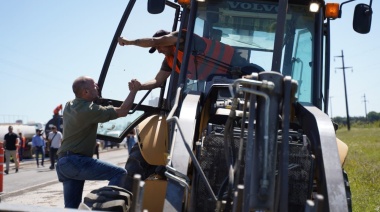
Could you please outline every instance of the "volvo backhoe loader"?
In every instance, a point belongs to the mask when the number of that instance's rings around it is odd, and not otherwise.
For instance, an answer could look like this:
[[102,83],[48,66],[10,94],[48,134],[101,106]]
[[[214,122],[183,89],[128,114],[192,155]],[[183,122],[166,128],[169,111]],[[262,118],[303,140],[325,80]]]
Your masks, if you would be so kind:
[[[128,77],[142,81],[154,78],[163,58],[162,54],[150,55],[146,49],[135,47],[120,48],[117,43],[118,37],[148,37],[161,28],[187,34],[181,64],[174,63],[172,74],[165,84],[153,90],[140,92],[132,110],[127,117],[99,125],[98,138],[120,142],[132,128],[136,128],[139,147],[145,160],[152,165],[166,167],[165,177],[160,178],[153,176],[142,181],[136,174],[133,192],[133,202],[129,209],[136,211],[223,211],[349,211],[352,205],[348,178],[342,166],[349,147],[336,137],[334,124],[328,115],[330,71],[330,22],[341,17],[343,5],[353,0],[339,4],[316,0],[180,0],[176,1],[166,0],[130,0],[115,33],[98,82],[102,95],[99,104],[119,106],[126,87],[121,87],[117,90],[107,89],[113,84],[127,84]],[[239,57],[244,59],[244,65],[235,66],[210,59],[198,52],[193,42],[195,35],[231,46]],[[358,3],[353,16],[353,27],[356,32],[364,34],[370,31],[372,8],[372,1],[368,4]],[[188,64],[199,60],[227,70],[224,75],[209,73],[206,80],[188,79]],[[120,134],[117,138],[106,133],[110,131],[120,130]],[[181,68],[179,75],[174,71],[176,64]],[[154,68],[144,68],[152,63]],[[140,27],[133,27],[137,21]]]

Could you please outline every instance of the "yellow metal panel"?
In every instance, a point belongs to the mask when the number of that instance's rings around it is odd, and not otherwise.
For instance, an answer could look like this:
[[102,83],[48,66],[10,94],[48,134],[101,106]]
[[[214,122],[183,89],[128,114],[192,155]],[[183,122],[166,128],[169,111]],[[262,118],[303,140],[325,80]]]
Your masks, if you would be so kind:
[[345,159],[348,153],[348,148],[347,144],[346,144],[342,141],[340,139],[336,138],[336,140],[338,148],[339,156],[342,167],[343,166]]
[[138,125],[139,146],[141,150],[142,155],[147,162],[152,165],[166,165],[166,159],[168,150],[167,145],[168,147],[167,125],[166,118],[158,115],[152,115],[146,119]]
[[144,189],[143,208],[144,210],[148,210],[150,212],[162,212],[163,210],[164,203],[166,192],[167,185],[167,181],[165,180],[152,180],[148,179],[146,180],[145,181]]

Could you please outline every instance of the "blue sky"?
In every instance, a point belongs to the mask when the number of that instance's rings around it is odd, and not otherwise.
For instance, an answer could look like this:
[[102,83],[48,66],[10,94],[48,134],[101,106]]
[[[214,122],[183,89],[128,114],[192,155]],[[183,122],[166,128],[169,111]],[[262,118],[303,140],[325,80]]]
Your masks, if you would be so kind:
[[[88,75],[97,80],[114,33],[128,1],[83,0],[47,1],[37,0],[33,1],[21,0],[19,1],[0,1],[0,94],[2,101],[0,108],[0,122],[12,122],[17,119],[22,119],[26,122],[40,122],[45,123],[52,118],[54,108],[60,104],[64,104],[74,97],[71,88],[72,83],[75,78],[82,75]],[[333,116],[346,116],[344,91],[342,70],[333,71],[342,66],[341,58],[333,58],[341,55],[341,50],[344,50],[345,66],[354,68],[346,71],[349,110],[350,116],[365,116],[364,94],[366,98],[367,112],[372,111],[380,112],[380,99],[378,95],[380,56],[380,28],[379,21],[380,7],[378,2],[373,1],[373,13],[371,33],[364,35],[358,34],[352,30],[352,21],[354,6],[358,3],[369,3],[369,0],[360,0],[343,5],[342,18],[332,21],[331,76],[331,99]],[[131,33],[136,37],[151,35],[153,30],[144,28],[140,21],[130,25]],[[133,78],[139,78],[140,74],[136,71],[122,79],[126,83]],[[158,68],[160,60],[150,61]],[[142,15],[140,20],[149,22],[148,17]]]

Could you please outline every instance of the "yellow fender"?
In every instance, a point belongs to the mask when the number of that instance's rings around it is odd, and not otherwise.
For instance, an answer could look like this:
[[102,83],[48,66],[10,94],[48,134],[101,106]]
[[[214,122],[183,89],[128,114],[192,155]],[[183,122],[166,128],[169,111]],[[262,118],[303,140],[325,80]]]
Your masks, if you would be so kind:
[[340,139],[336,138],[336,141],[338,149],[341,165],[343,166],[348,153],[348,148],[347,144],[346,144],[342,141]]
[[[142,155],[147,162],[152,165],[166,165],[166,161],[168,153],[168,135],[166,117],[161,116],[157,115],[152,115],[140,123],[137,127],[136,133],[137,131],[139,145]],[[158,212],[163,210],[166,193],[167,182],[166,179],[161,179],[156,176],[151,176],[145,180],[144,192],[143,205],[143,209],[149,211]]]
[[145,180],[144,190],[143,205],[143,209],[148,211],[151,212],[162,212],[164,207],[164,203],[166,194],[167,186],[167,182],[166,180],[158,179],[154,179],[154,177],[152,177]]
[[136,133],[137,131],[139,145],[142,155],[147,162],[152,165],[166,165],[166,161],[168,153],[168,135],[166,117],[161,116],[157,115],[152,115],[140,123],[137,127]]

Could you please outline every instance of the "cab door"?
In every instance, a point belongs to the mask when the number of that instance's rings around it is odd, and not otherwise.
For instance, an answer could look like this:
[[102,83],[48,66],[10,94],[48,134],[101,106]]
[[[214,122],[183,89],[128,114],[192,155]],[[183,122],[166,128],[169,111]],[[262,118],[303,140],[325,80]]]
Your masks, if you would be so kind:
[[[121,15],[121,19],[118,25],[114,23],[117,28],[114,36],[111,40],[111,44],[98,80],[102,98],[96,103],[103,105],[107,105],[120,106],[129,93],[128,84],[132,79],[136,79],[143,83],[153,79],[160,69],[164,56],[156,51],[153,55],[149,53],[149,48],[144,48],[133,46],[120,46],[117,42],[118,37],[122,36],[128,39],[133,39],[151,37],[157,31],[161,29],[169,31],[177,30],[179,11],[179,5],[168,2],[163,12],[159,14],[150,14],[147,10],[147,1],[137,1],[131,0],[125,10],[124,14],[115,14]],[[132,109],[127,116],[104,123],[98,124],[97,138],[103,140],[121,143],[128,132],[137,127],[140,122],[153,115],[168,112],[165,103],[167,86],[166,82],[163,86],[149,91],[144,90],[137,93]]]

